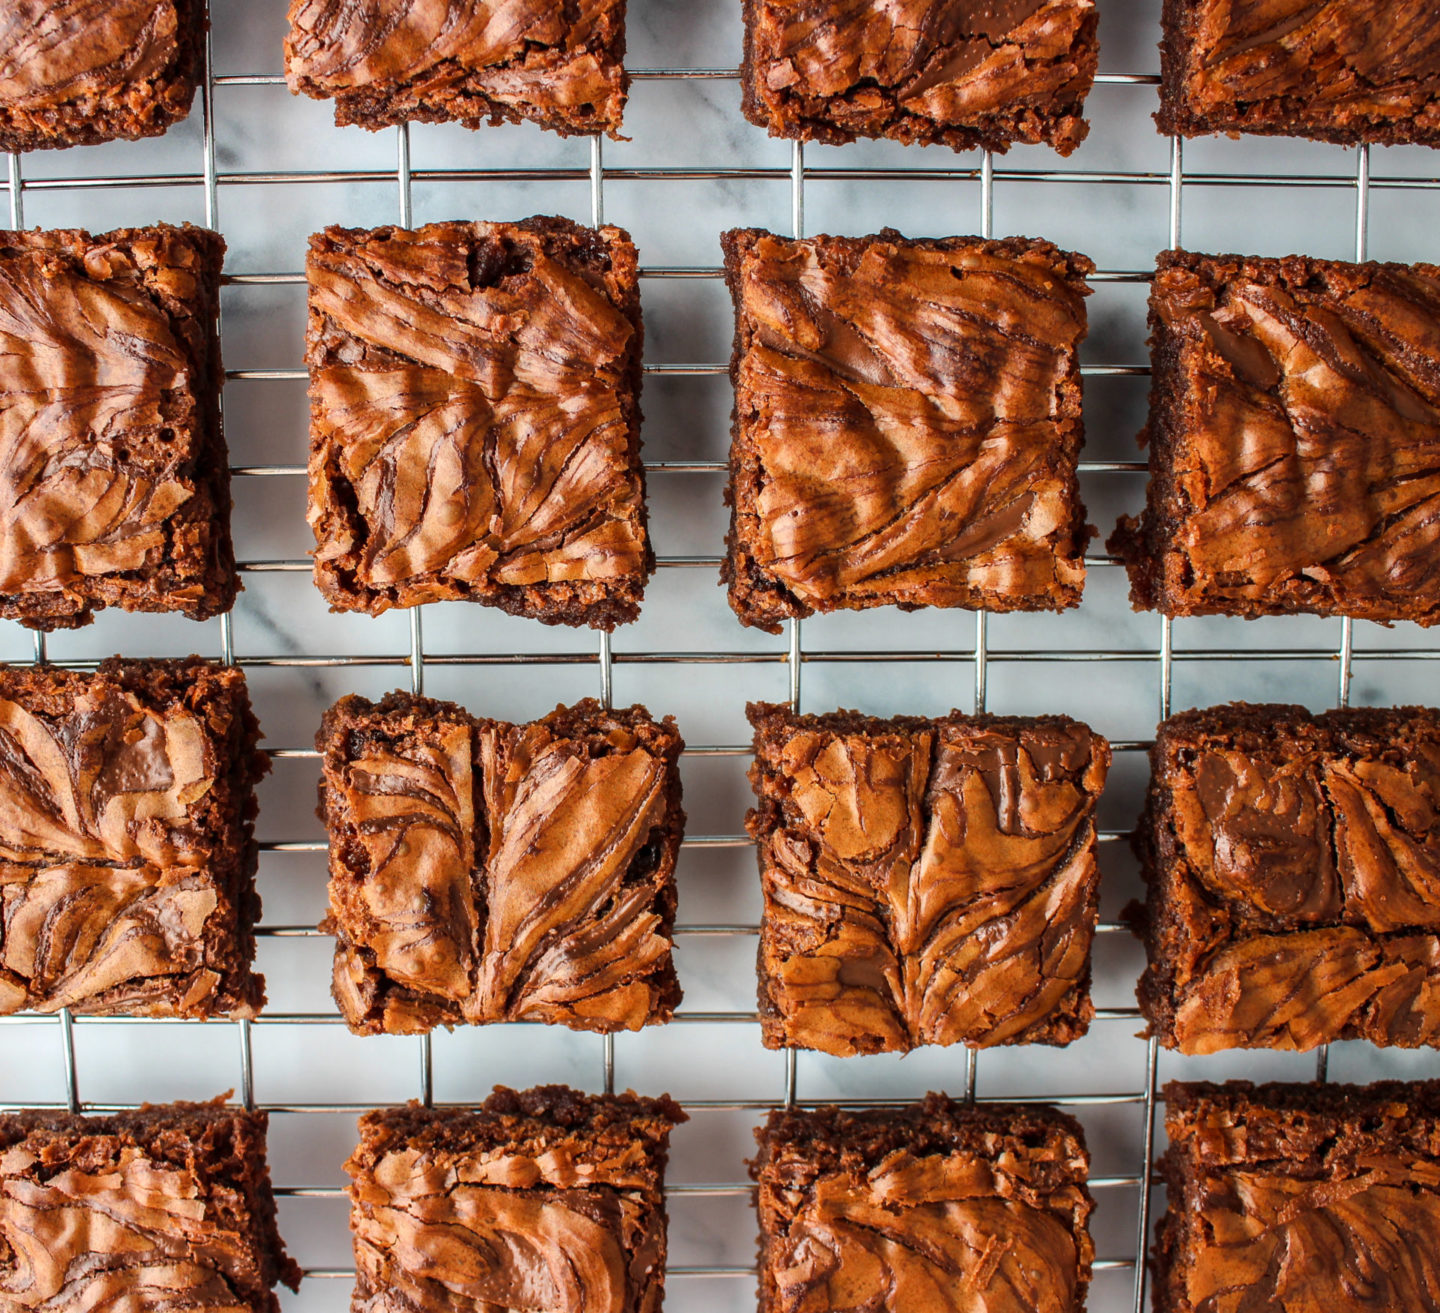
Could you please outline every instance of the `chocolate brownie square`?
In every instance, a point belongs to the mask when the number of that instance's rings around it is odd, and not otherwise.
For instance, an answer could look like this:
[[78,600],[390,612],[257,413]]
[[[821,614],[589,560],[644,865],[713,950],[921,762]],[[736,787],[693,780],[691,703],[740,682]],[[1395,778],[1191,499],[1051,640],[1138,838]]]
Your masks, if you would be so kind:
[[1210,1313],[1216,1311],[1287,1313],[1328,1309],[1388,1311],[1419,1310],[1434,1306],[1440,1236],[1440,1082],[1379,1082],[1370,1086],[1231,1082],[1224,1085],[1172,1083],[1164,1087],[1169,1147],[1159,1163],[1169,1203],[1155,1242],[1155,1313]]
[[279,1313],[280,1304],[271,1290],[278,1282],[298,1291],[301,1273],[281,1244],[266,1157],[267,1114],[224,1106],[224,1100],[151,1106],[105,1117],[42,1111],[0,1114],[0,1307],[8,1313],[71,1310],[223,1309],[244,1313]]
[[532,121],[564,135],[606,132],[618,139],[628,82],[624,70],[626,0],[467,0],[395,0],[358,4],[345,0],[291,0],[285,50],[285,77],[292,92],[335,101],[335,122],[373,130],[407,121],[459,122],[472,129],[488,123]]
[[379,1313],[399,1307],[431,1313],[481,1309],[606,1310],[615,1313],[660,1313],[664,1296],[667,1237],[663,1186],[670,1131],[688,1118],[668,1097],[587,1096],[561,1085],[518,1092],[500,1086],[479,1108],[435,1109],[412,1105],[365,1114],[360,1121],[361,1142],[347,1163],[357,1273],[351,1313]]
[[1098,11],[1094,0],[942,0],[898,5],[889,0],[853,0],[816,6],[806,0],[744,0],[746,35],[742,80],[744,116],[774,136],[839,144],[865,137],[1005,152],[1012,143],[1046,143],[1063,155],[1069,155],[1089,133],[1082,109],[1096,72]]
[[1175,250],[1160,255],[1150,301],[1153,373],[1147,432],[1151,477],[1145,513],[1122,519],[1109,546],[1128,563],[1133,603],[1174,616],[1224,614],[1249,617],[1302,612],[1429,625],[1440,621],[1440,518],[1430,462],[1440,435],[1440,266],[1198,255]]
[[1431,0],[1266,0],[1164,0],[1161,54],[1161,107],[1155,118],[1162,132],[1192,136],[1218,132],[1294,136],[1347,145],[1362,143],[1440,145],[1440,32]]
[[1142,920],[1149,962],[1137,990],[1142,1011],[1162,1044],[1192,1054],[1242,1047],[1307,1050],[1334,1040],[1362,1038],[1379,1045],[1440,1046],[1440,712],[1425,708],[1353,709],[1313,715],[1297,707],[1236,704],[1174,715],[1158,729],[1147,806],[1135,839],[1149,893]]
[[316,743],[322,757],[321,811],[330,839],[330,912],[324,928],[335,933],[334,996],[351,1028],[359,1033],[414,1033],[436,1026],[530,1020],[607,1033],[670,1020],[681,993],[672,959],[676,863],[684,825],[678,760],[684,745],[671,718],[656,722],[643,707],[611,711],[588,699],[523,726],[475,718],[455,705],[395,692],[378,703],[347,696],[326,713]]
[[0,616],[43,630],[84,626],[105,605],[205,619],[229,610],[239,588],[231,541],[228,455],[220,423],[219,285],[225,245],[221,236],[203,229],[159,224],[94,236],[80,230],[0,232]]
[[556,217],[514,223],[435,223],[416,230],[331,228],[311,238],[308,262],[311,423],[309,518],[316,537],[315,581],[334,609],[377,613],[436,600],[475,600],[551,624],[587,625],[608,630],[635,617],[654,559],[647,532],[639,433],[642,336],[636,250],[618,228],[590,229]]
[[204,0],[125,0],[124,4],[91,0],[6,0],[0,7],[0,151],[16,152],[158,136],[188,114],[203,66],[207,20]]
[[264,1002],[264,978],[252,971],[260,903],[256,890],[255,784],[269,770],[242,672],[199,659],[131,661],[116,657],[89,674],[46,667],[0,667],[0,1013],[67,1008],[79,1013],[197,1018],[253,1016]]
[[1058,611],[1078,604],[1084,579],[1083,550],[1090,534],[1075,475],[1083,438],[1078,346],[1086,331],[1084,303],[1091,261],[1037,240],[960,238],[911,241],[890,230],[871,237],[784,239],[760,230],[734,230],[723,235],[726,275],[736,307],[737,329],[731,371],[736,396],[728,493],[733,515],[724,570],[731,606],[744,624],[776,632],[785,618],[887,605]]
[[1066,717],[1016,718],[977,716],[870,718],[851,711],[801,717],[782,705],[750,704],[756,756],[749,775],[759,803],[747,816],[747,829],[757,842],[764,901],[759,952],[759,1005],[765,1046],[795,1046],[843,1056],[962,1042],[976,1047],[1025,1042],[1065,1044],[1085,1033],[1092,1018],[1090,953],[1098,912],[1095,810],[1111,759],[1108,742]]
[[757,1183],[761,1239],[760,1313],[804,1313],[863,1308],[869,1313],[914,1313],[918,1310],[1043,1310],[1047,1313],[1083,1313],[1095,1253],[1087,1221],[1095,1205],[1086,1187],[1089,1159],[1082,1129],[1074,1119],[1042,1105],[967,1105],[930,1093],[921,1104],[848,1111],[830,1107],[776,1110],[756,1133],[760,1151],[750,1170]]

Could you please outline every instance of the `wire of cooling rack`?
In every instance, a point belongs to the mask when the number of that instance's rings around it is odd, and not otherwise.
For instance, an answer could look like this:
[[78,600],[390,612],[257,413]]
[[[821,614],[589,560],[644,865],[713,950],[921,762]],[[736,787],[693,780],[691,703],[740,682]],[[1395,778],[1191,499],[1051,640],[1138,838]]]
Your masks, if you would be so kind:
[[[1168,170],[1040,169],[1001,165],[986,151],[977,165],[922,169],[809,167],[802,144],[794,143],[789,167],[607,168],[602,137],[590,139],[588,168],[413,169],[408,128],[397,128],[395,171],[220,171],[217,160],[215,92],[220,87],[283,85],[283,77],[271,74],[214,75],[209,37],[199,104],[203,122],[203,156],[198,174],[24,178],[20,155],[8,155],[5,182],[11,228],[23,228],[25,193],[61,190],[201,186],[207,226],[219,227],[219,198],[225,186],[339,182],[394,182],[400,226],[413,225],[412,188],[416,182],[588,181],[592,223],[604,223],[606,181],[789,181],[793,233],[804,235],[806,180],[979,183],[981,236],[993,236],[995,188],[1058,183],[1153,186],[1167,191],[1170,246],[1180,246],[1184,187],[1353,189],[1356,197],[1355,258],[1365,259],[1371,190],[1440,189],[1440,177],[1371,176],[1369,148],[1360,147],[1355,175],[1185,173],[1181,139],[1171,139]],[[1161,618],[1155,648],[997,648],[990,640],[985,612],[975,612],[973,643],[939,650],[835,651],[804,648],[801,621],[790,621],[785,647],[777,651],[613,651],[610,635],[601,633],[594,650],[544,653],[426,653],[422,607],[410,610],[408,652],[382,655],[238,653],[230,615],[220,619],[220,660],[246,668],[392,667],[408,670],[412,691],[424,692],[426,666],[596,665],[601,702],[611,705],[615,665],[783,664],[787,669],[789,703],[799,710],[805,664],[898,661],[972,667],[975,710],[986,709],[990,666],[1009,663],[1121,662],[1156,665],[1160,718],[1169,715],[1176,664],[1203,661],[1336,661],[1338,706],[1348,705],[1355,661],[1426,661],[1440,659],[1440,648],[1356,648],[1351,621],[1343,619],[1338,648],[1263,648],[1240,651],[1176,648],[1171,621]],[[1147,1045],[1140,1091],[1005,1098],[1070,1107],[1133,1106],[1143,1121],[1143,1157],[1134,1172],[1091,1178],[1093,1189],[1130,1189],[1139,1192],[1133,1253],[1099,1259],[1095,1270],[1133,1270],[1134,1310],[1143,1313],[1147,1284],[1144,1256],[1150,1232],[1158,1050],[1153,1038]],[[241,1102],[280,1115],[357,1113],[374,1105],[368,1102],[256,1102],[252,1027],[344,1025],[338,1014],[268,1012],[236,1025]],[[120,1018],[75,1018],[63,1012],[0,1017],[0,1025],[57,1024],[61,1038],[65,1102],[57,1107],[96,1112],[118,1111],[129,1106],[81,1101],[74,1028],[96,1024],[186,1025],[190,1023]],[[797,1102],[797,1054],[786,1050],[782,1091],[777,1099],[687,1099],[692,1109],[763,1112]],[[723,474],[723,461],[646,461],[647,477],[666,478]],[[632,70],[635,80],[735,80],[735,68]],[[644,373],[656,376],[720,376],[729,370],[724,362],[645,364]],[[671,1266],[671,1277],[754,1279],[754,1265]],[[756,937],[758,926],[739,923],[681,924],[677,937]],[[719,279],[718,266],[641,266],[645,280]],[[303,284],[302,271],[238,271],[225,275],[228,285]],[[668,1187],[671,1197],[748,1196],[752,1186],[724,1182]],[[680,1010],[674,1025],[756,1023],[755,1013]],[[1145,474],[1145,461],[1081,461],[1081,473],[1129,478]],[[418,1098],[434,1103],[434,1063],[430,1038],[420,1038]],[[305,465],[234,465],[239,478],[303,478]],[[309,572],[310,561],[247,559],[238,564],[245,573]],[[228,370],[228,380],[304,380],[307,372],[298,368]],[[748,847],[744,834],[687,835],[687,850]],[[1146,363],[1084,365],[1085,377],[1145,376]],[[656,562],[663,569],[717,568],[719,557],[669,554]],[[978,1051],[963,1050],[965,1099],[989,1101],[978,1092]],[[748,744],[696,744],[685,751],[689,757],[746,756]],[[314,926],[262,924],[256,933],[269,938],[322,937]],[[306,1184],[278,1188],[285,1198],[340,1198],[341,1188]],[[1109,269],[1092,275],[1093,282],[1146,283],[1149,270]],[[323,841],[268,841],[260,849],[274,853],[325,851]],[[1153,88],[1154,75],[1116,73],[1099,75],[1100,84]],[[615,1039],[605,1036],[602,1053],[602,1088],[615,1089]],[[313,749],[281,746],[269,750],[275,760],[317,758]],[[1097,1009],[1098,1020],[1139,1019],[1136,1008]],[[350,1269],[311,1267],[306,1277],[350,1279]],[[1108,921],[1097,927],[1101,940],[1130,933],[1124,925]],[[1144,752],[1148,740],[1114,742],[1115,751]],[[1092,553],[1088,568],[1114,568],[1115,559]],[[1111,845],[1129,838],[1123,831],[1101,831],[1100,842]],[[35,661],[47,661],[45,635],[34,635]],[[1317,1052],[1317,1078],[1327,1075],[1327,1051]],[[875,1106],[893,1101],[854,1099],[853,1106]],[[63,667],[86,667],[94,662],[64,660]]]

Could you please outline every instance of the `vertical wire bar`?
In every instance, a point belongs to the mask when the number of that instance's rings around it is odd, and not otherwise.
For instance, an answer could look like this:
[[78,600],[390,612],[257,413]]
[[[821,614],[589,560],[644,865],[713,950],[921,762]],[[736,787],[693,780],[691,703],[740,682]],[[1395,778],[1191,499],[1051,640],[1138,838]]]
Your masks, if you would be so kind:
[[[1153,1176],[1157,1090],[1158,1040],[1153,1034],[1147,1043],[1145,1077],[1141,1177],[1137,1213],[1136,1262],[1134,1288],[1134,1313],[1143,1313],[1148,1283],[1147,1255],[1150,1229],[1150,1207]],[[1183,144],[1178,135],[1171,139],[1171,160],[1169,194],[1169,247],[1178,250],[1182,241]],[[1171,617],[1163,616],[1161,620],[1159,714],[1162,720],[1170,716],[1173,684],[1173,638]]]
[[[21,230],[24,226],[23,186],[20,153],[12,152],[7,155],[7,183],[9,206],[9,227],[13,230]],[[44,631],[36,630],[31,633],[35,664],[43,664],[47,661],[48,640]]]
[[[604,194],[603,135],[597,132],[590,140],[591,225],[598,230],[604,225]],[[598,639],[598,659],[601,705],[607,709],[613,706],[613,658],[611,633],[601,630]],[[615,1037],[613,1033],[605,1033],[602,1043],[602,1073],[603,1089],[606,1094],[613,1094],[615,1089]]]

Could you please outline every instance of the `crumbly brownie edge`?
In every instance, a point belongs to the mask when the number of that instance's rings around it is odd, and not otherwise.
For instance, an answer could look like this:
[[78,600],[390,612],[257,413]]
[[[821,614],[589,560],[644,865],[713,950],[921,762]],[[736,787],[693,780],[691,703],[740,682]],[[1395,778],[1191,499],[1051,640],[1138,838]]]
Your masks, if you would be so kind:
[[[586,626],[608,632],[637,618],[647,582],[657,568],[648,525],[648,501],[641,441],[644,328],[640,305],[638,254],[628,232],[612,225],[596,230],[559,216],[539,216],[507,225],[552,246],[550,255],[561,260],[567,253],[603,278],[611,304],[626,318],[633,330],[618,399],[627,427],[628,475],[639,491],[636,521],[645,543],[645,559],[638,573],[607,581],[561,581],[518,585],[489,582],[473,587],[445,580],[442,571],[419,577],[424,581],[382,590],[357,582],[349,572],[317,560],[313,578],[333,611],[357,611],[376,616],[394,607],[406,608],[430,600],[467,600],[549,625]],[[348,229],[334,225],[310,238],[310,251],[316,253],[394,228],[388,225],[373,229]],[[364,540],[364,527],[354,509],[346,480],[331,479],[330,484],[345,484],[344,494],[321,507],[327,518],[344,520],[356,538]],[[308,313],[306,363],[312,370],[326,362],[316,346],[324,316],[312,306]],[[320,441],[311,418],[310,465],[329,460],[328,446]],[[435,591],[443,584],[444,598]]]

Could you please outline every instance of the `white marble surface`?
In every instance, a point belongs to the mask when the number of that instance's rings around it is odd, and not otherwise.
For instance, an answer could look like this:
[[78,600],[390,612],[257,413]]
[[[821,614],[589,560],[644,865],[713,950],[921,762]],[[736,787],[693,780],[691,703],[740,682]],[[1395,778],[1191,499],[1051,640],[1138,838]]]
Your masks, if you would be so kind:
[[[328,106],[291,98],[282,86],[222,84],[215,89],[218,222],[230,245],[229,273],[297,273],[308,233],[328,223],[373,224],[398,218],[397,134],[333,128]],[[606,170],[767,169],[775,176],[702,180],[606,177],[605,217],[632,229],[645,266],[718,265],[717,232],[735,223],[789,229],[791,150],[743,121],[734,79],[637,82],[626,117],[630,142],[604,144]],[[1023,146],[995,163],[994,231],[1045,237],[1090,254],[1104,271],[1142,271],[1168,239],[1170,145],[1153,130],[1154,86],[1105,83],[1091,97],[1092,136],[1069,161]],[[1063,616],[999,616],[990,622],[989,709],[1013,713],[1072,712],[1115,739],[1147,738],[1157,717],[1159,619],[1130,612],[1120,570],[1093,569],[1082,608]],[[665,567],[655,576],[641,620],[615,635],[615,697],[676,715],[691,743],[740,744],[745,699],[786,695],[785,641],[741,629],[728,611],[713,568]],[[1355,152],[1298,142],[1225,139],[1188,144],[1183,202],[1184,241],[1193,248],[1350,257],[1356,245]],[[271,747],[308,747],[322,708],[345,691],[376,693],[407,683],[408,618],[328,615],[306,572],[250,572],[233,620],[238,658],[352,656],[377,662],[343,667],[250,666],[251,684]],[[205,218],[204,141],[199,111],[163,139],[27,156],[26,224],[90,226]],[[574,662],[541,666],[427,664],[426,690],[486,713],[521,719],[599,689],[594,638],[456,604],[425,609],[424,653],[573,654]],[[1181,622],[1175,628],[1174,706],[1242,697],[1334,702],[1339,621]],[[979,156],[874,143],[807,150],[807,227],[855,234],[889,224],[915,235],[976,232],[981,224],[981,187],[972,179],[827,180],[827,168],[975,169]],[[84,1024],[75,1027],[80,1097],[97,1104],[211,1094],[240,1084],[239,1049],[233,1026]],[[262,1102],[399,1101],[418,1092],[416,1041],[352,1038],[339,1026],[258,1025],[254,1030],[255,1093]],[[618,1083],[682,1099],[772,1099],[782,1093],[783,1059],[761,1049],[756,1025],[677,1023],[615,1043]],[[435,1096],[477,1099],[495,1082],[600,1084],[601,1041],[560,1030],[497,1027],[434,1038]],[[1146,1059],[1133,1019],[1104,1020],[1072,1048],[987,1051],[978,1062],[980,1095],[1140,1092]],[[885,665],[818,659],[804,665],[804,707],[926,712],[973,705],[974,671],[969,661],[895,660]],[[739,0],[630,0],[630,67],[729,68],[740,61]],[[590,144],[523,128],[422,127],[411,133],[413,169],[588,169]],[[647,280],[643,289],[649,362],[721,364],[729,350],[729,307],[718,280]],[[650,460],[722,460],[726,452],[729,397],[725,379],[648,377],[645,442]],[[515,218],[546,211],[590,218],[589,179],[479,182],[420,176],[413,185],[414,219]],[[230,369],[296,369],[301,363],[304,287],[232,285],[224,299],[224,354]],[[975,637],[970,613],[879,611],[807,621],[803,645],[814,653],[966,651]],[[303,465],[306,440],[302,381],[232,381],[226,395],[227,432],[236,465]],[[903,1060],[799,1058],[800,1097],[916,1097],[928,1088],[962,1088],[964,1053],[932,1050]],[[302,477],[236,479],[236,546],[243,561],[302,560],[308,547]],[[664,556],[719,556],[724,524],[719,475],[655,473],[650,491],[657,550]],[[220,652],[220,624],[106,613],[91,628],[51,638],[54,658]],[[680,868],[682,923],[754,922],[759,892],[749,851],[689,848]],[[740,1196],[674,1199],[671,1260],[676,1266],[747,1265],[754,1254],[749,1201]],[[753,937],[684,937],[678,956],[690,1010],[746,1012],[754,1006]],[[280,1186],[337,1185],[354,1130],[350,1116],[279,1114],[272,1121],[273,1166]],[[220,75],[279,73],[284,0],[213,0],[215,67]],[[741,1184],[755,1113],[701,1112],[676,1137],[672,1182]],[[1433,664],[1365,659],[1366,650],[1437,647],[1420,629],[1356,625],[1355,702],[1435,701]],[[1369,253],[1376,258],[1436,258],[1440,192],[1376,187],[1370,193]],[[0,1102],[63,1099],[59,1027],[48,1022],[0,1028]],[[275,1011],[328,1011],[328,939],[266,938],[261,953]],[[692,834],[738,835],[748,796],[741,756],[693,758],[685,773]],[[1087,380],[1088,460],[1131,460],[1144,406],[1144,377]],[[1088,364],[1144,364],[1144,287],[1102,281],[1092,299]],[[266,852],[260,874],[268,924],[314,923],[324,906],[324,854]],[[263,787],[260,835],[266,842],[317,841],[313,760],[287,760]],[[1102,72],[1155,73],[1156,0],[1102,0]],[[281,1224],[305,1266],[344,1268],[350,1260],[341,1200],[286,1198]],[[1144,1110],[1125,1104],[1081,1109],[1100,1175],[1137,1172]],[[674,1277],[667,1302],[673,1313],[753,1309],[749,1277]],[[1161,1060],[1162,1077],[1245,1074],[1309,1078],[1310,1057],[1229,1055],[1202,1061]],[[1097,953],[1097,1002],[1128,1007],[1142,955],[1126,935],[1103,935]],[[1102,1258],[1134,1259],[1137,1189],[1102,1189],[1095,1233]],[[1131,473],[1085,475],[1091,517],[1104,534],[1143,498],[1143,480]],[[1332,1075],[1440,1074],[1435,1057],[1337,1046]],[[1133,823],[1146,774],[1140,753],[1119,753],[1102,823],[1121,830]],[[1128,853],[1113,842],[1105,846],[1105,918],[1113,920],[1137,887]],[[1375,150],[1375,179],[1440,173],[1429,151]],[[314,1279],[284,1302],[295,1313],[344,1308],[348,1282]],[[1091,1308],[1110,1313],[1130,1307],[1132,1270],[1098,1273]],[[652,651],[765,656],[752,664],[640,664],[624,658]],[[1216,186],[1214,178],[1273,174],[1334,178],[1331,186]],[[1136,658],[1084,665],[1023,659],[1036,650],[1136,652]],[[381,180],[259,181],[253,174],[380,172]],[[1105,182],[1008,177],[1012,170],[1144,175]],[[1309,653],[1291,660],[1206,660],[1203,654],[1279,648]],[[31,636],[0,625],[0,658],[28,659]],[[83,187],[75,179],[133,177],[134,185]]]

